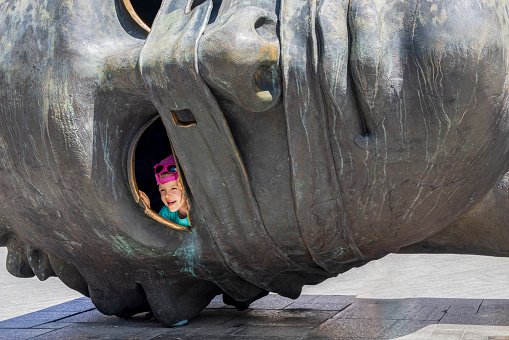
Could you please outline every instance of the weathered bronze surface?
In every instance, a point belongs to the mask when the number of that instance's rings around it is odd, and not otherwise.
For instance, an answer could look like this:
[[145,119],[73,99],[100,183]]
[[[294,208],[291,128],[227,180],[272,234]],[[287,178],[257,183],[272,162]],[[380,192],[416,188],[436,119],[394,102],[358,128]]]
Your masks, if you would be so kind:
[[[508,88],[509,2],[505,0],[244,0],[171,0],[155,1],[111,0],[2,0],[0,8],[0,245],[8,248],[7,270],[15,276],[46,278],[55,274],[68,286],[88,296],[102,313],[126,316],[151,309],[160,321],[169,325],[195,317],[216,294],[224,293],[225,301],[241,308],[270,291],[295,299],[304,285],[317,283],[392,252],[450,252],[509,256],[508,202],[509,134]],[[154,185],[150,166],[173,151],[177,158],[190,206],[191,230],[175,230],[147,215],[137,193],[138,187]],[[147,123],[158,116],[162,117],[147,128]]]

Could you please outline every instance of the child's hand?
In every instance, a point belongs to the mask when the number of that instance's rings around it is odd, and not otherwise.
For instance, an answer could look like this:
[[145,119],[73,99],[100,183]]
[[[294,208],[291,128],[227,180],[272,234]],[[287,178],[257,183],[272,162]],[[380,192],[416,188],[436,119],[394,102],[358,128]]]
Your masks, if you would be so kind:
[[149,198],[143,191],[139,190],[139,193],[140,197],[144,203],[147,208],[149,209],[151,208],[150,204],[150,200]]

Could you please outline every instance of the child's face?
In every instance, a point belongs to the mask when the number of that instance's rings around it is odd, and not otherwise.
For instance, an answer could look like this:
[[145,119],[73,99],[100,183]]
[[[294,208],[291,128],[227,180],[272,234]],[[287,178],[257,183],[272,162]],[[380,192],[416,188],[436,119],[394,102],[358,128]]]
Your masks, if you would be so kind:
[[187,206],[186,201],[182,194],[182,191],[177,181],[171,181],[163,184],[158,185],[162,202],[168,207],[170,211],[175,212],[180,209],[182,213],[183,212],[187,212]]

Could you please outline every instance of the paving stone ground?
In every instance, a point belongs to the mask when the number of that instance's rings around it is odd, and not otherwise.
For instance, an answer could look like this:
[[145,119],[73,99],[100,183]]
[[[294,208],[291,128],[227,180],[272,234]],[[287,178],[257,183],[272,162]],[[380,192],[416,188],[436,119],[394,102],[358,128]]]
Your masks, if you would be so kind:
[[[272,294],[254,303],[246,311],[239,311],[223,304],[220,296],[213,300],[209,306],[185,327],[166,328],[154,319],[148,320],[145,313],[128,319],[106,316],[98,312],[88,298],[76,298],[76,293],[58,285],[58,280],[50,284],[49,294],[45,289],[48,283],[13,278],[0,271],[0,339],[167,339],[372,339],[435,340],[509,340],[509,259],[472,256],[440,255],[391,255],[384,259],[373,262],[317,286],[305,287],[300,298],[293,300]],[[30,303],[36,305],[36,312],[20,315]],[[0,259],[3,263],[2,252],[6,248],[0,248]]]
[[169,339],[342,339],[370,340],[375,339],[424,340],[509,340],[509,300],[424,298],[402,299],[367,299],[338,295],[304,295],[295,300],[272,294],[252,304],[247,310],[239,311],[224,304],[220,296],[216,297],[204,311],[187,325],[173,328],[164,327],[156,320],[147,318],[145,313],[126,319],[103,315],[96,310],[88,298],[81,298],[39,311],[0,322],[0,339],[12,340],[21,339],[53,340],[68,339],[138,339],[142,340]]
[[8,273],[5,267],[7,252],[6,247],[0,247],[0,321],[36,311],[81,297],[81,294],[68,288],[56,277],[51,277],[41,283],[36,277],[20,279],[15,277]]

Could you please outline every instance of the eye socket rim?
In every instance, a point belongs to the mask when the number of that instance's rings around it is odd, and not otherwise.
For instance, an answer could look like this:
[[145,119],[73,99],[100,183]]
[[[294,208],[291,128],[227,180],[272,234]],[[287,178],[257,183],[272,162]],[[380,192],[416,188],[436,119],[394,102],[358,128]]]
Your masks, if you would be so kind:
[[163,225],[178,231],[191,231],[191,227],[183,226],[169,220],[161,216],[156,212],[148,208],[143,202],[140,196],[135,173],[135,154],[136,148],[143,134],[151,124],[161,117],[157,114],[141,127],[134,137],[129,147],[127,163],[127,174],[129,187],[135,202],[136,203],[143,208],[145,214]]
[[124,6],[133,20],[147,33],[149,33],[151,29],[139,16],[133,7],[130,0],[122,0],[124,5]]

